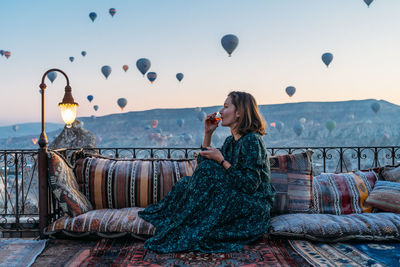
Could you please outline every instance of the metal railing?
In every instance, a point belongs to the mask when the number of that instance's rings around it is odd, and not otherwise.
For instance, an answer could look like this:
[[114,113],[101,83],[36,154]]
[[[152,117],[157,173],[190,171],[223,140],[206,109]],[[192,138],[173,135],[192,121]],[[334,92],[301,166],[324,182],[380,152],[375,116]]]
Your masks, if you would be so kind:
[[[38,150],[0,150],[0,232],[15,231],[13,232],[33,231],[37,231],[39,218],[38,205],[39,200],[38,191]],[[290,154],[304,152],[308,149],[313,150],[313,163],[314,175],[318,175],[322,172],[343,172],[355,170],[366,169],[387,165],[396,165],[400,159],[400,146],[387,146],[383,147],[278,147],[268,148],[269,155]],[[97,148],[97,149],[87,149],[92,152],[94,151],[102,155],[119,158],[193,158],[195,153],[199,151],[199,148]],[[72,152],[81,149],[68,149],[63,151],[64,155],[69,159]]]

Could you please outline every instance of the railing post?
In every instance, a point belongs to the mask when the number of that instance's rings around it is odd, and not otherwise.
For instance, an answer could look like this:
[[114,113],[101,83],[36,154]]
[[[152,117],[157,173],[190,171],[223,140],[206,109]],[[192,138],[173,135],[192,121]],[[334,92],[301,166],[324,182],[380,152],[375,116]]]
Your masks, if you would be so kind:
[[38,149],[38,165],[39,199],[39,222],[40,238],[45,239],[44,230],[47,226],[48,222],[48,206],[49,208],[48,201],[49,201],[48,194],[48,175],[47,168],[48,170],[47,155],[47,146]]
[[19,229],[19,197],[18,174],[18,152],[15,152],[14,162],[15,168],[15,182],[16,186],[15,190],[16,194],[15,199],[15,214],[16,224],[16,228]]

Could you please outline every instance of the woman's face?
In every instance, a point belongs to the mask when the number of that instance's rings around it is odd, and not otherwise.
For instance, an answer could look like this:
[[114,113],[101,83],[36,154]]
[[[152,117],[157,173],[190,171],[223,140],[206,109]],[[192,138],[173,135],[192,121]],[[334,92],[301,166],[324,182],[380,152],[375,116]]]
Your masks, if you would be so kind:
[[225,100],[223,108],[219,111],[222,117],[221,126],[229,127],[232,129],[236,124],[239,117],[239,116],[234,105],[232,103],[230,95],[226,100]]

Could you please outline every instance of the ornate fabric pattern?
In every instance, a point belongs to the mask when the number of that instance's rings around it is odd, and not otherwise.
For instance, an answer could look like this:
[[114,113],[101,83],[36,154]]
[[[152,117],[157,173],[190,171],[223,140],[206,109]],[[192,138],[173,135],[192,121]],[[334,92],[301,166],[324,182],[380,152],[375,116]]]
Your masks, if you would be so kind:
[[377,179],[376,173],[372,171],[366,172],[356,171],[358,172],[341,173],[337,174],[331,173],[322,173],[321,175],[314,177],[312,186],[313,190],[314,208],[314,213],[333,214],[339,215],[343,214],[347,214],[368,212],[372,212],[372,207],[367,205],[365,201],[374,186]]
[[154,231],[154,226],[138,217],[138,212],[144,208],[124,208],[122,209],[111,209],[93,210],[73,218],[67,216],[60,218],[48,226],[47,230],[47,234],[51,234],[56,232],[63,231],[82,233],[130,233],[140,235],[152,235]]
[[390,213],[365,213],[361,214],[340,215],[324,214],[288,214],[272,217],[269,232],[272,236],[278,236],[282,237],[307,239],[315,241],[330,242],[335,242],[353,239],[370,240],[380,241],[387,240],[400,240],[400,214]]
[[52,151],[48,151],[48,166],[49,184],[53,194],[58,201],[61,208],[63,212],[73,217],[84,213],[93,209],[91,204],[85,196],[79,191],[79,187],[76,180],[72,169],[64,159],[62,156]]
[[273,214],[298,213],[305,213],[310,212],[312,205],[312,151],[308,150],[307,152],[295,154],[279,155],[270,157],[271,175],[271,183],[274,187],[276,191],[275,199],[272,211]]
[[207,159],[199,155],[197,159],[199,163],[192,176],[186,176],[179,180],[164,199],[159,203],[150,206],[138,213],[140,217],[153,224],[156,228],[155,235],[145,242],[145,248],[161,253],[188,251],[198,251],[206,253],[214,253],[240,251],[244,245],[249,243],[266,234],[269,225],[270,215],[274,192],[270,184],[269,171],[269,164],[266,147],[261,136],[255,133],[249,133],[236,140],[230,135],[225,141],[221,151],[225,159],[233,165],[227,170],[215,161]]
[[92,203],[95,209],[102,209],[107,208],[116,209],[128,207],[146,207],[150,204],[159,202],[171,189],[176,182],[184,176],[191,176],[195,168],[195,159],[175,160],[153,160],[143,159],[137,160],[109,159],[93,157],[87,157],[82,159],[77,160],[74,169],[79,184],[83,193]]
[[379,180],[389,181],[392,182],[396,182],[400,183],[400,166],[384,166],[386,167],[382,167],[379,172]]
[[377,181],[372,191],[366,200],[366,203],[371,206],[385,211],[400,213],[400,183],[383,181]]

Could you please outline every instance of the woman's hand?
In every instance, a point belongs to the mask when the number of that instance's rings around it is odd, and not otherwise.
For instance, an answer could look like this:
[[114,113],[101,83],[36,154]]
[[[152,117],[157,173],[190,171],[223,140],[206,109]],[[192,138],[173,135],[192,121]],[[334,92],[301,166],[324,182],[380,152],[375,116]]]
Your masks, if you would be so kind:
[[206,158],[214,160],[218,163],[222,163],[221,162],[224,158],[222,154],[218,149],[211,147],[207,147],[207,150],[201,151],[198,153],[202,156]]
[[216,112],[213,113],[208,115],[207,116],[204,122],[205,129],[205,133],[208,134],[212,134],[216,129],[219,125],[219,121],[215,120]]

